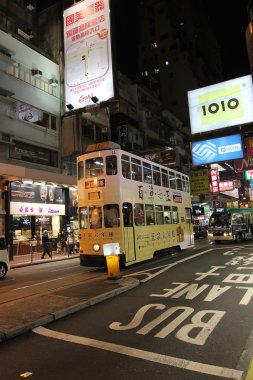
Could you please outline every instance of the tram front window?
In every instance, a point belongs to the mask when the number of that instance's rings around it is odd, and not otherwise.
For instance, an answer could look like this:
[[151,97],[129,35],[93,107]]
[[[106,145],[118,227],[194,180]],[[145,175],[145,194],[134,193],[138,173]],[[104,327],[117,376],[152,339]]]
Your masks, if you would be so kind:
[[104,166],[102,157],[95,157],[97,158],[87,159],[85,162],[85,168],[86,178],[92,178],[101,176],[103,173],[103,168]]

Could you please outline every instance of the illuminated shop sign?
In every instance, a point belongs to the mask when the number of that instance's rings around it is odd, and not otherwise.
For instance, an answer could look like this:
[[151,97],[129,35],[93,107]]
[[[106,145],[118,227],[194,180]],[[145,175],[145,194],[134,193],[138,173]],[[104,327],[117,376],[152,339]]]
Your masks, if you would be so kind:
[[227,191],[234,190],[234,181],[230,180],[232,181],[225,181],[219,182],[219,190],[222,192]]
[[210,179],[211,189],[211,193],[219,193],[219,183],[218,174],[218,170],[217,168],[214,168],[210,169]]
[[252,157],[253,155],[253,137],[249,137],[245,139],[245,143],[247,151],[247,155],[248,157]]
[[61,205],[53,204],[51,205],[30,203],[24,202],[10,202],[10,214],[15,215],[65,215],[65,205]]
[[66,105],[71,104],[76,109],[94,105],[92,98],[96,97],[100,101],[106,101],[114,96],[112,65],[111,42],[110,17],[109,0],[84,0],[77,3],[64,11],[64,40],[65,62],[65,93]]
[[212,139],[207,140],[203,140],[191,143],[193,165],[204,165],[210,163],[216,163],[218,162],[232,160],[243,157],[243,148],[242,143],[241,136],[242,135],[238,134],[229,136]]
[[237,78],[232,80],[201,88],[188,92],[188,99],[190,118],[191,130],[192,134],[205,132],[227,127],[253,122],[253,109],[252,105],[253,101],[253,88],[251,74],[243,77]]
[[253,170],[247,170],[249,171],[245,171],[245,179],[248,180],[253,180]]

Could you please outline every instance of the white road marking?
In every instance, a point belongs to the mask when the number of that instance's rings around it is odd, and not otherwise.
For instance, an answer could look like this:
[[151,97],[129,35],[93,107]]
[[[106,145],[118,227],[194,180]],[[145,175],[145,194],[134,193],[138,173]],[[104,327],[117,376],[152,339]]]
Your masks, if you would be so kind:
[[58,278],[42,282],[33,284],[31,285],[29,285],[18,288],[13,289],[12,291],[14,291],[18,290],[32,287],[37,286],[48,283],[55,281],[61,280],[65,278],[63,277],[59,277],[61,278]]
[[177,261],[174,263],[166,265],[157,268],[164,268],[154,274],[149,273],[147,269],[145,270],[129,274],[123,277],[131,277],[138,274],[146,274],[147,276],[148,277],[144,279],[140,281],[140,282],[144,283],[150,280],[164,272],[169,269],[183,262],[190,260],[194,258],[202,255],[208,252],[213,251],[213,249],[209,249],[205,251],[199,253],[185,258]]
[[87,346],[112,352],[119,354],[128,356],[165,365],[205,374],[215,376],[231,379],[242,380],[243,371],[212,365],[201,363],[165,355],[120,345],[73,335],[50,330],[41,326],[32,330],[37,334],[51,338],[69,342],[72,343]]

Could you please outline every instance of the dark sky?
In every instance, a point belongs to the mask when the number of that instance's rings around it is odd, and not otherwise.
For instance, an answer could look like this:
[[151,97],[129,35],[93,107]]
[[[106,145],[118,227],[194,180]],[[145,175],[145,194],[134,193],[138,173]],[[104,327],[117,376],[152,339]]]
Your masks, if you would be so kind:
[[213,0],[211,1],[203,0],[208,11],[217,40],[220,47],[222,58],[223,68],[225,79],[230,79],[249,74],[250,72],[245,35],[248,23],[247,6],[249,0],[236,0],[232,1],[228,0]]
[[[207,9],[221,52],[224,76],[224,80],[232,79],[240,76],[247,75],[250,73],[245,34],[248,23],[247,8],[248,0],[214,0],[210,1],[206,0],[201,0]],[[122,72],[126,74],[128,70],[133,80],[137,69],[136,57],[137,51],[135,44],[135,34],[137,25],[135,25],[133,14],[135,11],[137,0],[110,0],[118,13],[117,17],[119,30],[118,36],[116,42],[121,42],[120,57],[119,62]],[[56,0],[37,0],[38,9],[42,9],[56,2]]]

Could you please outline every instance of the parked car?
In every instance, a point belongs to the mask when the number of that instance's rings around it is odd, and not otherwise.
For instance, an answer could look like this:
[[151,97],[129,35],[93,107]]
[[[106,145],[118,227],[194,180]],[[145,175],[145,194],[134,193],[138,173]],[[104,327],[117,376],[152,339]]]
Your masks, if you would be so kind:
[[8,252],[7,247],[5,241],[5,237],[1,235],[0,236],[0,280],[4,278],[7,272],[10,268],[10,265]]
[[207,237],[207,230],[205,226],[197,225],[195,225],[194,228],[194,239],[205,238]]

